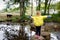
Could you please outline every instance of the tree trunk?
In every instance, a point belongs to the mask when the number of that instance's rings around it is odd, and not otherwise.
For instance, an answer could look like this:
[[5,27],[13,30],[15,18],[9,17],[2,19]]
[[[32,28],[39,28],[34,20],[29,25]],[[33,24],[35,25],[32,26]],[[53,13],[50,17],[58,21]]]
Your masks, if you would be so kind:
[[[25,7],[24,3],[25,1],[24,0],[20,0],[20,19],[24,14],[25,16]],[[23,30],[23,25],[21,25],[22,27],[19,31],[19,36],[20,40],[21,40],[25,39],[23,38],[24,34],[23,32],[24,28]],[[20,21],[20,23],[21,23],[21,22]],[[22,21],[22,23],[23,23],[23,22]]]
[[35,9],[40,10],[41,6],[41,0],[40,0],[36,0],[36,5],[37,3],[37,1],[39,1],[38,4],[37,8]]
[[33,14],[33,0],[31,0],[32,3],[31,6],[32,4],[31,9],[31,17]]
[[44,16],[46,13],[46,11],[48,0],[45,0],[45,5]]
[[49,9],[51,1],[52,0],[49,0],[48,11],[48,16],[49,14]]
[[39,0],[39,11],[41,7],[41,0]]
[[25,8],[24,3],[25,1],[24,0],[20,0],[20,16],[26,15],[25,14]]

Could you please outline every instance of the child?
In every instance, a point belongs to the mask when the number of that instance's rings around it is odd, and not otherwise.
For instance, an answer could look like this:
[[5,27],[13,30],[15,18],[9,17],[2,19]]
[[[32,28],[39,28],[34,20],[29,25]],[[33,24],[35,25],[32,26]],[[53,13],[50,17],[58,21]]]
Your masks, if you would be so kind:
[[44,20],[43,19],[48,17],[52,17],[50,16],[43,16],[42,17],[41,12],[37,11],[36,16],[32,16],[33,22],[36,28],[36,35],[35,35],[38,39],[40,37],[41,33],[41,27],[44,23]]

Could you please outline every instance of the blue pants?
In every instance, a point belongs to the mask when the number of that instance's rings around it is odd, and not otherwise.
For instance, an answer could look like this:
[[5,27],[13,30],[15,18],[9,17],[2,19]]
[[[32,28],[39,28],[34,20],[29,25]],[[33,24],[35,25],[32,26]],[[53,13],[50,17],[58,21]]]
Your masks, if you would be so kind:
[[40,36],[41,32],[41,26],[37,27],[39,26],[36,26],[36,35]]

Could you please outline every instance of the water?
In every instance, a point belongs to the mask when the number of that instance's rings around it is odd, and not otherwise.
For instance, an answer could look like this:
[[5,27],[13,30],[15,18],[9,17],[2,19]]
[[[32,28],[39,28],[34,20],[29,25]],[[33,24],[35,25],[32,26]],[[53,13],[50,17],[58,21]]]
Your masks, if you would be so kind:
[[[10,40],[8,39],[13,40],[15,37],[16,39],[19,35],[19,28],[20,30],[22,26],[20,24],[14,23],[15,24],[11,23],[12,24],[8,25],[5,23],[0,23],[0,40]],[[34,31],[30,31],[30,26],[28,25],[24,26],[23,25],[24,33],[27,33],[27,35],[26,35],[28,39],[29,40],[31,40],[31,36],[32,38],[35,34],[35,32]],[[52,38],[49,40],[60,40],[60,32],[51,32],[50,34],[52,35],[50,37]],[[52,27],[57,24],[51,23],[46,23],[45,26],[51,27]],[[51,26],[51,25],[52,25],[53,26]]]
[[60,32],[52,32],[51,35],[51,40],[60,40]]
[[49,23],[45,23],[45,26],[48,28],[46,29],[51,28],[49,29],[51,33],[50,34],[50,40],[60,40],[60,23],[56,23],[53,22]]
[[8,37],[11,37],[13,35],[18,36],[19,28],[22,26],[18,25],[6,25],[5,23],[1,23],[0,26],[0,40],[8,40]]
[[[20,30],[22,26],[18,24],[15,24],[11,25],[13,24],[8,25],[5,23],[1,23],[0,26],[0,40],[13,40],[15,36],[15,39],[18,35],[19,37],[19,28]],[[24,32],[27,33],[28,40],[32,39],[31,38],[31,36],[35,35],[35,32],[33,30],[31,33],[30,28],[30,27],[31,26],[27,25],[25,26],[24,27]]]

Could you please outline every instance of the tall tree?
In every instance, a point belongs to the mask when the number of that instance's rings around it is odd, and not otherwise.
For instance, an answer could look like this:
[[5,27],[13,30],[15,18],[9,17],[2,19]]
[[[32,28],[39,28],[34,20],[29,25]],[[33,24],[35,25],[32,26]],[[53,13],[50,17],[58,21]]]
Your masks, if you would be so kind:
[[41,4],[41,0],[39,0],[39,9],[37,10],[40,10]]
[[[28,0],[9,0],[14,3],[11,4],[20,4],[20,16],[25,15],[26,6],[28,6],[24,4],[28,4]],[[6,0],[2,0],[4,1]]]
[[49,11],[51,0],[49,0],[48,9],[48,14],[49,16]]
[[48,0],[45,0],[45,4],[44,15],[46,14],[46,10],[48,2]]
[[33,0],[31,0],[31,17],[33,14]]
[[[36,9],[39,10],[40,10],[41,6],[41,0],[35,0],[37,1],[35,2],[39,1],[38,2],[38,5]],[[37,4],[37,3],[36,3],[36,4]]]
[[[21,18],[24,14],[25,15],[26,6],[28,5],[24,5],[28,3],[28,0],[11,0],[10,1],[14,3],[12,4],[20,4],[19,8],[20,6],[20,16]],[[24,40],[24,30],[23,32],[24,28],[23,30],[23,24],[21,30],[23,31],[19,31],[19,36],[17,40]],[[22,35],[22,39],[20,39],[21,37]],[[6,0],[2,0],[4,1]],[[20,32],[21,32],[21,33],[20,34]],[[26,40],[26,39],[25,38],[25,40]]]

